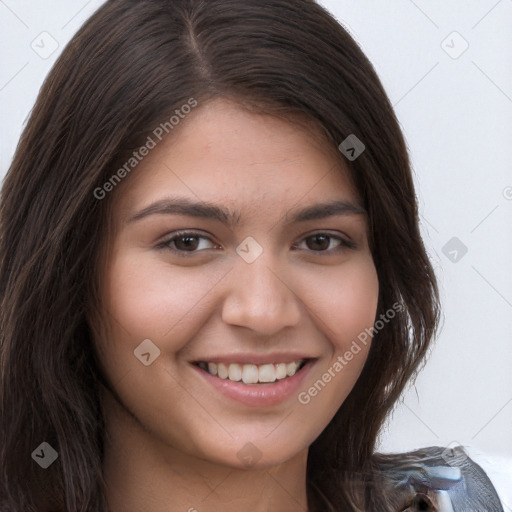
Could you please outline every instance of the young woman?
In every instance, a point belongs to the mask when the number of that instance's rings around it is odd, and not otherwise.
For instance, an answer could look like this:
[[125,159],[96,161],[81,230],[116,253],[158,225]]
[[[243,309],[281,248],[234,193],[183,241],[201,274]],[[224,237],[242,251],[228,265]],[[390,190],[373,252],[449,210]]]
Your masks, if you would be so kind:
[[352,39],[329,14],[312,0],[113,0],[105,3],[69,43],[43,86],[4,183],[0,212],[1,256],[1,510],[6,512],[321,511],[503,510],[492,483],[461,449],[428,448],[408,454],[384,455],[374,453],[378,431],[406,385],[423,362],[437,326],[439,310],[436,280],[419,234],[417,207],[406,147],[394,113],[373,68]]

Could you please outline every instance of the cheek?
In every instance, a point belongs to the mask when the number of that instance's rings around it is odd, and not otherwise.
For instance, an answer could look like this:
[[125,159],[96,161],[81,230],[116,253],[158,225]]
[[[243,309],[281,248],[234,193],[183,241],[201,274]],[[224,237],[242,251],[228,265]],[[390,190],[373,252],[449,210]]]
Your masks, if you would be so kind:
[[[208,292],[223,275],[216,270],[198,275],[186,267],[172,267],[161,257],[154,257],[146,251],[132,250],[117,250],[112,256],[104,279],[102,293],[104,302],[103,329],[97,339],[97,346],[104,372],[126,404],[145,403],[144,396],[152,393],[151,389],[173,384],[165,370],[168,364],[200,329],[208,317],[209,312],[206,303]],[[144,366],[136,356],[143,350],[157,356],[149,366]],[[150,339],[151,343],[143,341]]]
[[376,270],[372,260],[368,257],[344,268],[340,268],[339,274],[331,276],[325,283],[315,302],[318,308],[317,315],[321,320],[327,335],[336,352],[345,351],[363,330],[373,326],[377,309],[379,290],[379,285]]
[[215,271],[199,274],[188,267],[173,267],[160,258],[154,258],[142,253],[127,253],[124,257],[113,258],[109,271],[108,280],[105,284],[105,294],[107,298],[107,308],[112,315],[132,339],[181,340],[189,329],[198,329],[206,313],[203,302],[222,274]]
[[365,329],[371,328],[374,324],[377,307],[379,290],[377,274],[371,258],[340,269],[338,275],[331,275],[331,279],[325,280],[325,284],[315,301],[314,317],[318,319],[317,327],[323,331],[330,345],[327,357],[322,360],[315,374],[298,395],[298,401],[312,417],[318,418],[313,434],[315,438],[331,420],[358,380],[367,357],[372,339],[365,333]]

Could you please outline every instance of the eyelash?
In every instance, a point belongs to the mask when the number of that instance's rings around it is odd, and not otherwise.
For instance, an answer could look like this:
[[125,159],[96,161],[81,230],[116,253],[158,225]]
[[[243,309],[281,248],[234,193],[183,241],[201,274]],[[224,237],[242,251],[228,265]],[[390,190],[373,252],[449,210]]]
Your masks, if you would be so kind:
[[[192,231],[181,231],[173,233],[173,236],[157,245],[157,249],[163,249],[168,250],[177,255],[183,257],[191,257],[195,254],[202,252],[202,250],[187,251],[181,250],[171,247],[172,243],[181,238],[191,237],[198,238],[207,239],[211,241],[210,238],[200,233]],[[318,232],[307,236],[300,241],[299,244],[313,237],[323,235],[330,239],[338,240],[340,243],[336,248],[320,251],[315,251],[310,249],[306,249],[307,251],[318,254],[323,256],[328,255],[335,254],[343,250],[350,249],[357,249],[357,244],[342,237],[323,232]]]

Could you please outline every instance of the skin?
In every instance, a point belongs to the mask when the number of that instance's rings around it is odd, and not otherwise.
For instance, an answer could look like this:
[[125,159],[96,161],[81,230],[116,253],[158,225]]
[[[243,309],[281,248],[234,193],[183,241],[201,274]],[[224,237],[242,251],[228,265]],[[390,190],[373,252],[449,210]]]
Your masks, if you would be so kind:
[[[102,315],[95,338],[102,365],[115,395],[106,389],[103,397],[108,437],[103,467],[111,512],[159,512],[306,511],[306,468],[308,447],[328,424],[356,382],[365,362],[370,342],[306,405],[299,402],[296,393],[284,402],[268,407],[247,406],[218,393],[190,363],[232,353],[303,352],[316,360],[299,392],[307,391],[347,351],[359,333],[373,325],[377,308],[378,280],[368,243],[366,214],[344,214],[289,225],[292,211],[330,200],[343,200],[359,205],[359,199],[339,155],[298,126],[272,117],[253,114],[224,99],[216,99],[195,109],[168,138],[159,143],[113,192],[113,234],[106,253],[101,282]],[[239,224],[231,227],[216,220],[173,214],[153,214],[131,223],[127,220],[153,202],[170,196],[210,202],[238,212]],[[201,232],[190,253],[181,239],[169,247],[181,248],[183,256],[157,246],[181,229]],[[151,339],[161,352],[152,364],[145,367],[133,353],[144,339]],[[252,236],[264,250],[250,265],[235,250],[247,236]],[[238,454],[246,445],[258,461],[250,465]],[[357,248],[343,248],[336,236],[351,240]],[[331,235],[318,241],[313,234]]]

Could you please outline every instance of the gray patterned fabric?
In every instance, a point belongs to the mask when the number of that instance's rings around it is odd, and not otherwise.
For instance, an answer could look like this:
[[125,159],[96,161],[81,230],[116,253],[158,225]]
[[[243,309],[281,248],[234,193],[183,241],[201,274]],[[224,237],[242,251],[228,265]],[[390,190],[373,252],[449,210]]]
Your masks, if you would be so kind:
[[383,465],[382,470],[386,486],[395,497],[395,501],[398,505],[397,511],[402,512],[430,511],[443,512],[504,512],[503,508],[494,487],[482,468],[470,459],[462,447],[458,446],[453,448],[432,447],[393,456]]

